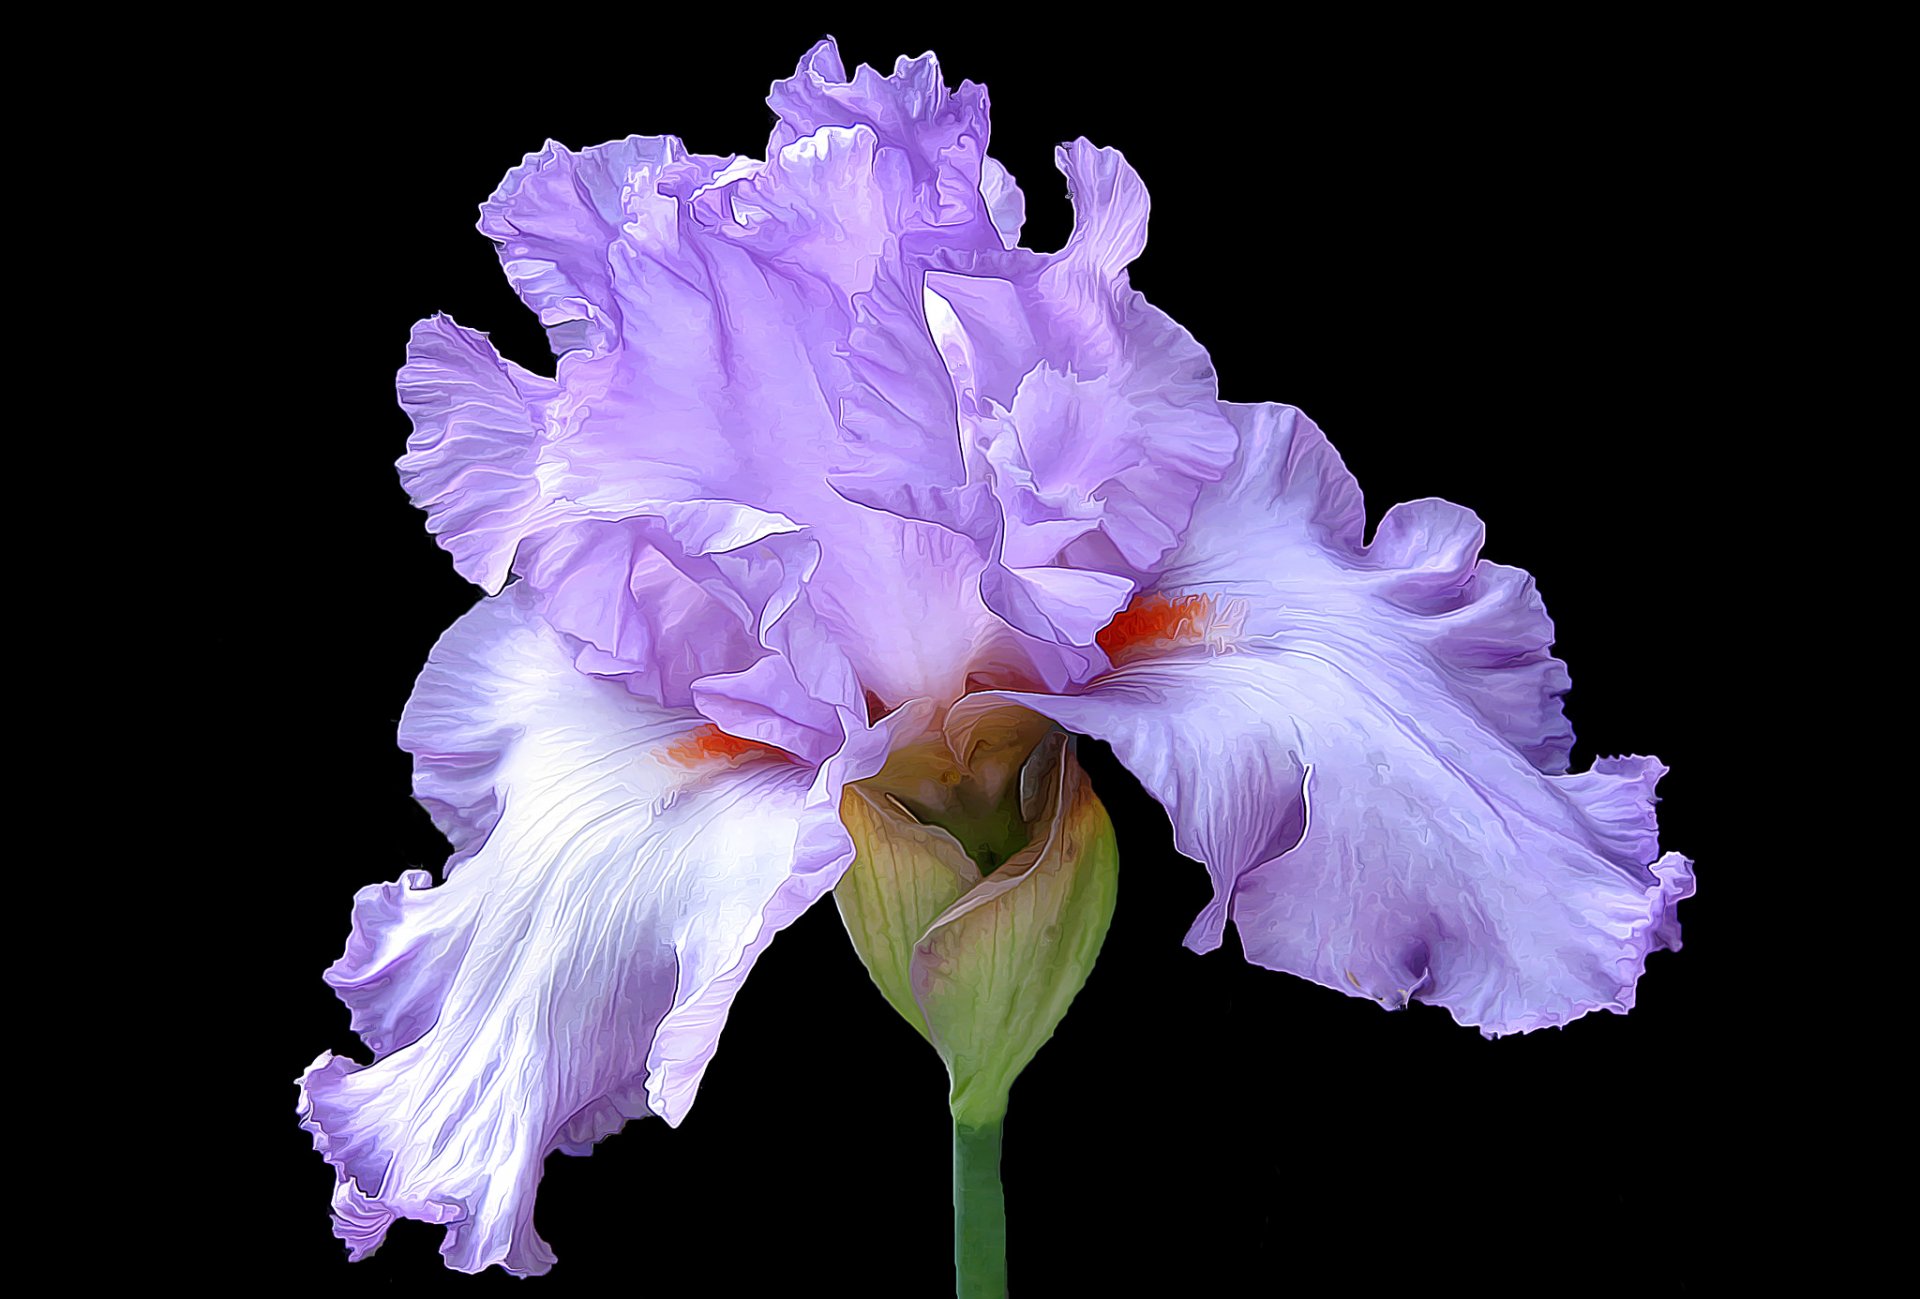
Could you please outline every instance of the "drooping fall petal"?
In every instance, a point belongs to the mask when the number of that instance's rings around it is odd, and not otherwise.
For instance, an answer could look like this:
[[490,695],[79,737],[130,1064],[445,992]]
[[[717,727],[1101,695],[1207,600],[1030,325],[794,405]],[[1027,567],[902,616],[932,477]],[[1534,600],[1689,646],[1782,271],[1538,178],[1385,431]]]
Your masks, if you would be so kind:
[[403,719],[403,742],[416,756],[416,790],[457,847],[444,883],[419,870],[361,891],[346,952],[328,973],[376,1060],[368,1066],[325,1052],[301,1079],[303,1121],[339,1174],[335,1227],[357,1258],[375,1248],[396,1216],[446,1224],[448,1263],[470,1272],[498,1262],[516,1273],[544,1272],[553,1256],[531,1227],[535,1191],[549,1151],[582,1152],[630,1118],[655,1113],[677,1124],[690,1104],[736,990],[771,937],[832,886],[852,852],[836,814],[840,773],[817,774],[784,754],[721,734],[692,710],[663,708],[574,669],[571,646],[535,613],[532,593],[516,585],[463,617],[438,644]]
[[1211,950],[1231,917],[1250,959],[1395,1008],[1415,999],[1436,1003],[1491,1035],[1565,1023],[1593,1009],[1627,1010],[1649,951],[1679,945],[1673,906],[1692,891],[1691,863],[1658,850],[1651,789],[1665,768],[1651,758],[1604,759],[1589,773],[1564,776],[1568,736],[1558,707],[1565,669],[1547,653],[1552,630],[1524,573],[1477,560],[1480,527],[1468,512],[1436,500],[1396,508],[1366,546],[1358,492],[1317,429],[1290,407],[1234,407],[1243,442],[1233,472],[1201,496],[1191,527],[1150,591],[1101,636],[1115,669],[1069,697],[1006,693],[969,697],[955,715],[1016,702],[1104,740],[1173,816],[1179,849],[1209,866],[1217,893],[1187,939],[1196,950]]

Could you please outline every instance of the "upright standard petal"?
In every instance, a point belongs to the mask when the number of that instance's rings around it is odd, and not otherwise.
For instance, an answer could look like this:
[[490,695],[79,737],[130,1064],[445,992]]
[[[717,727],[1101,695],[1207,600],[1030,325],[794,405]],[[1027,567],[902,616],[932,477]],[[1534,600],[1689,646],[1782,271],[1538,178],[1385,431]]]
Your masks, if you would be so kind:
[[368,1066],[324,1052],[300,1080],[302,1121],[337,1172],[336,1229],[356,1259],[375,1249],[395,1217],[421,1218],[449,1228],[442,1252],[452,1267],[471,1272],[496,1263],[522,1275],[546,1271],[554,1256],[532,1227],[535,1190],[550,1151],[582,1153],[629,1118],[654,1113],[677,1125],[690,1104],[736,990],[771,937],[835,884],[852,851],[836,815],[841,779],[878,768],[879,753],[829,778],[779,751],[720,732],[691,710],[664,708],[574,669],[574,649],[536,614],[533,596],[517,584],[464,616],[437,645],[402,722],[402,743],[416,755],[416,791],[457,847],[443,884],[419,870],[360,892],[346,952],[327,974],[376,1060]]
[[502,266],[518,294],[541,319],[555,354],[604,351],[614,344],[622,324],[607,248],[619,241],[636,203],[647,204],[664,180],[693,187],[723,171],[728,159],[689,154],[676,138],[631,136],[574,153],[552,140],[509,173],[482,207],[478,228],[498,245]]
[[[910,237],[924,232],[940,245],[999,248],[1009,204],[1005,191],[1014,187],[1002,168],[991,184],[983,174],[988,136],[988,105],[985,87],[964,80],[956,91],[948,91],[937,58],[929,52],[915,59],[900,57],[887,76],[863,64],[849,80],[833,39],[827,38],[807,53],[793,77],[774,84],[767,102],[780,118],[769,141],[769,154],[825,129],[864,127],[872,132],[883,148],[899,153],[912,178],[911,200],[900,233]],[[1000,202],[1000,216],[989,213],[995,199]]]
[[[539,380],[502,361],[481,337],[437,319],[417,329],[401,391],[417,431],[402,473],[462,572],[494,590],[516,572],[544,597],[543,613],[580,645],[577,664],[662,702],[762,709],[774,682],[798,684],[780,711],[796,750],[816,754],[817,715],[876,694],[890,703],[964,689],[970,646],[1017,641],[983,605],[978,578],[988,559],[975,538],[855,503],[859,485],[875,482],[960,485],[964,477],[952,388],[919,312],[923,271],[908,245],[1003,252],[982,187],[987,105],[979,86],[947,92],[933,59],[904,62],[887,78],[864,68],[849,82],[828,42],[771,99],[780,115],[765,162],[691,156],[671,137],[635,137],[574,153],[552,143],[510,174],[481,213],[515,287],[549,327],[561,359],[555,381]],[[666,516],[696,506],[780,525],[696,540]],[[1020,665],[1020,679],[1052,681],[1076,669]],[[803,643],[811,661],[759,666]],[[793,579],[771,589],[757,579],[772,567]]]
[[1179,849],[1207,864],[1217,892],[1187,938],[1195,950],[1211,950],[1231,917],[1249,959],[1397,1009],[1413,998],[1437,1004],[1491,1036],[1564,1023],[1595,1009],[1627,1010],[1650,951],[1680,945],[1674,906],[1694,888],[1688,859],[1658,850],[1652,787],[1666,769],[1649,757],[1602,759],[1588,774],[1563,775],[1569,738],[1558,706],[1565,670],[1547,652],[1552,630],[1525,574],[1477,560],[1480,526],[1466,510],[1431,500],[1392,510],[1366,546],[1358,490],[1318,430],[1292,408],[1232,407],[1243,442],[1233,471],[1200,498],[1189,533],[1149,587],[1098,639],[1115,668],[1069,698],[1007,693],[969,699],[956,716],[1011,700],[1106,741],[1173,816]]
[[508,578],[518,546],[545,504],[533,478],[544,407],[558,393],[555,384],[503,359],[484,336],[438,314],[414,327],[397,385],[399,398],[415,429],[397,466],[409,498],[428,515],[428,529],[452,557],[458,572],[492,594],[499,591]]
[[[1067,245],[1056,254],[941,252],[926,276],[924,318],[953,381],[972,481],[992,494],[994,563],[983,588],[988,604],[1009,623],[1036,637],[1079,647],[1128,600],[1135,575],[1155,568],[1185,532],[1198,493],[1224,471],[1233,456],[1235,433],[1219,407],[1212,364],[1192,336],[1129,287],[1126,268],[1145,245],[1148,204],[1144,183],[1119,153],[1079,140],[1055,153],[1074,200],[1075,224]],[[979,528],[964,494],[907,491],[884,501],[891,507],[965,531]]]

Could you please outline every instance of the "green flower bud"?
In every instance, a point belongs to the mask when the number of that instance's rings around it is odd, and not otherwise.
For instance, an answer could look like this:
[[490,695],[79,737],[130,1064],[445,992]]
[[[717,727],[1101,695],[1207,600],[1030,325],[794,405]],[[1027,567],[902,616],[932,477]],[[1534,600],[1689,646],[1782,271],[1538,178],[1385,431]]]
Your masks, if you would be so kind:
[[1090,972],[1111,920],[1116,894],[1117,850],[1112,825],[1075,757],[1072,739],[1024,710],[1008,709],[990,725],[975,728],[974,750],[964,767],[932,748],[909,752],[874,779],[846,789],[841,814],[856,846],[856,859],[836,889],[836,901],[857,951],[884,996],[940,1053],[951,1077],[950,1107],[956,1122],[976,1127],[1002,1118],[1012,1082],[1053,1032]]

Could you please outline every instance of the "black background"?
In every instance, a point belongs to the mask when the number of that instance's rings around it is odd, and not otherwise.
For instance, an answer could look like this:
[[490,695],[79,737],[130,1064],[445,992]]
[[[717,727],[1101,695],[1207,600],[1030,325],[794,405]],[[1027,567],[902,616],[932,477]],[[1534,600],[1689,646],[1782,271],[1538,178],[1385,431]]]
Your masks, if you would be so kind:
[[[1164,815],[1096,743],[1081,750],[1122,836],[1121,900],[1091,982],[1012,1094],[1005,1168],[1017,1293],[1380,1293],[1415,1285],[1499,1292],[1587,1283],[1695,1291],[1755,1255],[1738,1216],[1784,1159],[1782,1132],[1755,1140],[1756,1098],[1801,1050],[1788,1029],[1756,1030],[1745,1004],[1763,861],[1735,830],[1752,812],[1727,777],[1729,684],[1762,649],[1735,629],[1718,514],[1728,508],[1726,450],[1743,436],[1706,369],[1730,249],[1719,194],[1742,140],[1737,107],[1704,88],[1700,61],[1627,36],[1399,28],[1336,38],[1303,29],[1045,31],[1026,22],[725,22],[698,36],[659,33],[640,11],[556,12],[437,38],[313,27],[224,84],[200,149],[238,162],[217,220],[223,345],[250,359],[224,381],[252,413],[205,559],[249,616],[205,619],[193,651],[226,677],[231,803],[219,851],[244,859],[245,978],[222,994],[245,1033],[221,1050],[221,1148],[245,1166],[219,1200],[216,1246],[181,1266],[260,1282],[499,1288],[510,1278],[446,1274],[435,1228],[403,1221],[373,1258],[349,1268],[325,1215],[332,1175],[295,1123],[293,1078],[323,1048],[364,1057],[320,973],[341,952],[353,891],[446,852],[410,792],[393,728],[429,646],[476,596],[431,542],[391,469],[409,431],[392,386],[412,322],[445,310],[527,366],[552,365],[538,323],[514,298],[474,217],[501,175],[550,136],[576,148],[631,133],[678,133],[696,152],[760,154],[771,122],[764,91],[829,29],[849,66],[937,49],[947,74],[992,88],[995,153],[1023,184],[1030,248],[1063,243],[1071,212],[1050,152],[1078,134],[1125,151],[1154,195],[1150,242],[1132,281],[1211,350],[1226,399],[1295,403],[1324,427],[1365,490],[1372,522],[1392,503],[1434,494],[1476,509],[1490,528],[1486,556],[1535,573],[1572,671],[1577,770],[1602,753],[1655,753],[1674,769],[1661,787],[1663,844],[1697,858],[1701,894],[1681,907],[1687,950],[1652,957],[1635,1012],[1491,1043],[1429,1006],[1398,1014],[1244,963],[1235,942],[1202,959],[1179,944],[1209,890],[1202,868],[1175,855]],[[586,1159],[550,1158],[537,1219],[561,1260],[539,1289],[617,1286],[618,1293],[940,1295],[951,1282],[945,1081],[939,1062],[873,991],[826,904],[775,941],[739,997],[697,1103],[681,1128],[636,1121]]]

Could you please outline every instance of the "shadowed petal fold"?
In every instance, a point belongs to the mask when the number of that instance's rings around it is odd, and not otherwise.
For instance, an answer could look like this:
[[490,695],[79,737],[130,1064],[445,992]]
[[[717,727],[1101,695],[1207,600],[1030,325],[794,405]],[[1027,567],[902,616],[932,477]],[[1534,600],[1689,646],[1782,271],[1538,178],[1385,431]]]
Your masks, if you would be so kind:
[[[443,1252],[452,1266],[470,1272],[497,1263],[518,1274],[544,1272],[554,1257],[532,1227],[534,1195],[549,1151],[580,1153],[628,1119],[654,1112],[677,1124],[687,1111],[738,986],[770,938],[834,885],[852,850],[836,815],[839,783],[778,752],[722,734],[691,710],[662,708],[574,669],[572,647],[536,614],[519,584],[467,614],[438,644],[403,719],[402,741],[416,756],[416,791],[457,847],[443,884],[421,870],[360,892],[347,951],[326,976],[351,1009],[354,1028],[376,1055],[368,1066],[325,1052],[301,1079],[302,1120],[339,1174],[335,1228],[357,1258],[377,1247],[394,1217],[414,1217],[448,1226]],[[853,776],[878,766],[876,753]]]

